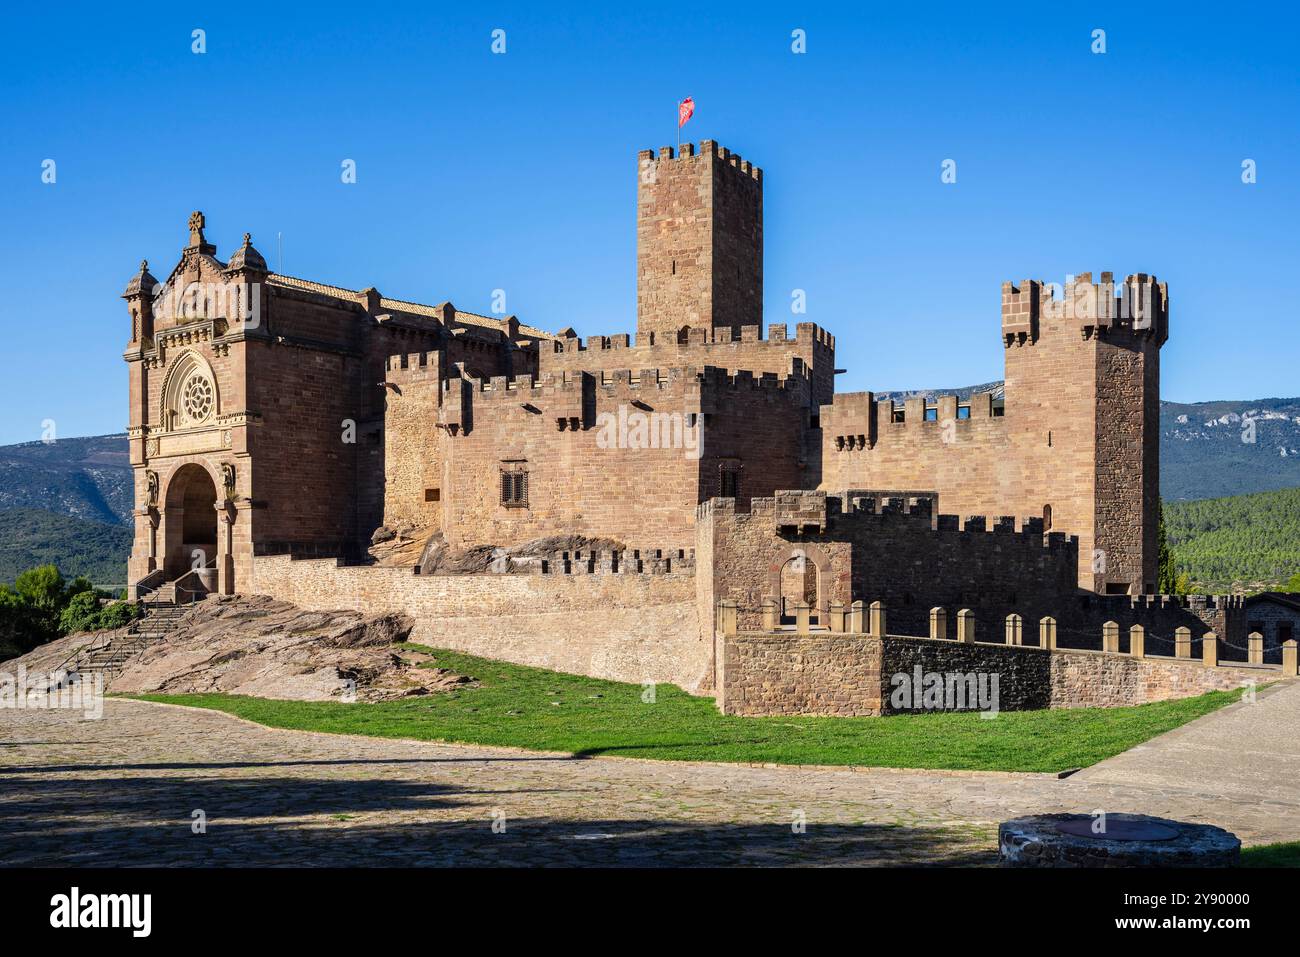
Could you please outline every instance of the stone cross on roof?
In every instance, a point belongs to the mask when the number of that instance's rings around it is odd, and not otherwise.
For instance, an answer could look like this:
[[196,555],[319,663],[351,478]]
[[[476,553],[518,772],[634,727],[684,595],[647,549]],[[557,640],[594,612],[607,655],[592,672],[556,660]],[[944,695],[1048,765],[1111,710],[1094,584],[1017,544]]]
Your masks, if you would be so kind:
[[201,211],[194,211],[189,218],[190,240],[190,247],[201,246],[205,244],[205,239],[203,231],[205,224],[205,217]]

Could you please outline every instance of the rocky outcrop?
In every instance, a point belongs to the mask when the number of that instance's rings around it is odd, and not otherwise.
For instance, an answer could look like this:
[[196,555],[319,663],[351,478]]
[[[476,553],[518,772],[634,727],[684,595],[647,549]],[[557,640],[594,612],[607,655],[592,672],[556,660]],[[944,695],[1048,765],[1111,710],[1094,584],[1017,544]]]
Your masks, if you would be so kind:
[[[170,634],[147,647],[111,681],[111,692],[172,694],[214,692],[291,700],[340,700],[377,701],[434,693],[469,684],[473,679],[432,666],[429,655],[393,647],[408,636],[413,621],[401,614],[370,615],[351,611],[306,611],[286,602],[259,596],[213,596],[191,607]],[[93,636],[77,635],[50,644],[10,664],[25,663],[29,671],[50,671],[61,665],[76,648],[93,640]]]
[[429,538],[419,559],[420,573],[424,575],[453,575],[476,574],[492,571],[502,573],[524,573],[532,571],[542,561],[566,553],[580,552],[621,551],[627,547],[622,542],[609,538],[594,538],[578,535],[557,535],[538,538],[515,546],[503,547],[488,545],[454,546],[446,542],[440,534]]

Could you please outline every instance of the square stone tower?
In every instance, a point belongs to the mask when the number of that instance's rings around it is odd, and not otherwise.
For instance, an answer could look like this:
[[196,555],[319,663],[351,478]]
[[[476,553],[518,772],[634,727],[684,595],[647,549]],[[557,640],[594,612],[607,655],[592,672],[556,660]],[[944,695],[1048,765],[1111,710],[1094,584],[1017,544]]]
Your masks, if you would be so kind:
[[1080,537],[1080,585],[1100,593],[1151,594],[1156,590],[1159,489],[1159,350],[1168,338],[1168,289],[1153,276],[1133,273],[1118,284],[1107,271],[1097,283],[1088,272],[1067,283],[1060,299],[1051,286],[1034,280],[1002,284],[1002,330],[1006,351],[1006,421],[1023,511],[1039,500],[1050,504],[1052,527]]
[[640,151],[638,164],[637,269],[638,336],[643,345],[652,333],[656,342],[686,340],[685,330],[762,325],[762,170],[708,139],[696,150],[692,143],[682,145],[678,156],[671,147]]

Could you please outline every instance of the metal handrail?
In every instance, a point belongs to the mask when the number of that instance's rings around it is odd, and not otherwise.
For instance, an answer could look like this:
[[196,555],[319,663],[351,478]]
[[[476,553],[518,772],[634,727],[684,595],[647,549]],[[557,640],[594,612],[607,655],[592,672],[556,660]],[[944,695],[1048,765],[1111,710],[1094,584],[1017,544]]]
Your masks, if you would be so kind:
[[[211,563],[196,567],[191,569],[171,582],[179,600],[179,594],[182,590],[191,596],[198,595],[202,595],[206,596],[208,592],[206,588],[193,589],[180,584],[192,576],[197,576],[198,572],[205,570],[216,568],[215,558]],[[181,604],[180,600],[175,603]]]
[[166,584],[165,572],[161,569],[156,569],[135,583],[137,597],[137,601],[144,595],[158,590],[164,584]]

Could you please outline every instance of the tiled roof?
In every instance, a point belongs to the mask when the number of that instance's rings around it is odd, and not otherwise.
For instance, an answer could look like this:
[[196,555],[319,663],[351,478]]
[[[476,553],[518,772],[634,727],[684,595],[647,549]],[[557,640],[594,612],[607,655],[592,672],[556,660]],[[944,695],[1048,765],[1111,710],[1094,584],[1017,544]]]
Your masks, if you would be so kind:
[[[358,291],[279,274],[272,273],[267,276],[269,283],[357,302]],[[435,306],[396,299],[381,297],[380,304],[382,308],[418,315],[435,317],[440,314]],[[456,309],[456,322],[504,331],[505,320],[463,311]],[[522,336],[533,338],[556,339],[560,337],[543,330],[520,323],[519,331]]]

